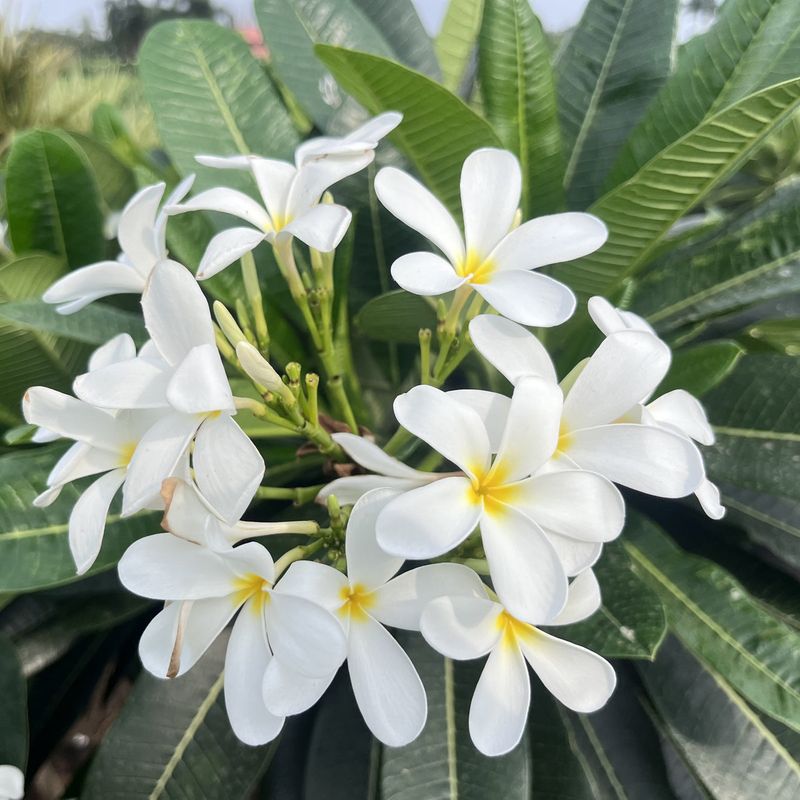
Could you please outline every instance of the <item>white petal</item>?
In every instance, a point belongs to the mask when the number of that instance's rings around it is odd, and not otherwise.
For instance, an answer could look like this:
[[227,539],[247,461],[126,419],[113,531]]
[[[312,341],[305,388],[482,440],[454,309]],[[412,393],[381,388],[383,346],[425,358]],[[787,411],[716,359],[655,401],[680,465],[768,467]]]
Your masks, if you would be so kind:
[[333,438],[357,464],[370,471],[382,475],[415,480],[424,480],[430,477],[433,473],[425,473],[408,466],[397,459],[389,455],[375,443],[364,437],[345,432],[331,434]]
[[139,441],[129,464],[127,477],[123,489],[123,515],[128,515],[140,510],[160,496],[161,482],[176,473],[176,467],[185,453],[200,421],[196,416],[183,414],[178,412],[170,412],[155,423]]
[[335,183],[367,166],[374,159],[374,153],[370,151],[357,154],[352,153],[340,155],[333,154],[306,163],[299,169],[289,189],[285,212],[288,219],[295,219],[317,204],[324,191]]
[[45,302],[59,305],[58,312],[63,313],[74,313],[95,300],[107,296],[128,293],[141,293],[145,286],[145,279],[132,268],[119,262],[104,261],[72,271],[51,285],[41,297]]
[[445,596],[485,597],[485,590],[482,582],[474,571],[461,564],[448,563],[426,565],[406,572],[394,578],[376,590],[374,594],[375,605],[370,607],[369,613],[384,625],[409,630],[419,630],[421,616],[427,605],[434,599]]
[[587,302],[587,309],[590,316],[601,332],[606,336],[628,329],[643,330],[656,334],[651,327],[643,320],[635,315],[630,315],[629,319],[634,318],[641,321],[642,325],[629,324],[620,309],[616,308],[602,296],[592,296]]
[[94,351],[89,359],[88,366],[88,370],[91,371],[105,367],[115,363],[132,359],[136,357],[136,349],[134,341],[129,334],[123,333],[114,337]]
[[43,427],[38,427],[31,436],[30,441],[37,444],[42,444],[54,442],[61,438],[59,434],[56,432],[51,431]]
[[227,169],[246,170],[250,169],[251,162],[254,157],[249,155],[219,156],[199,154],[195,156],[195,160],[202,165],[214,168],[223,169]]
[[547,689],[561,702],[573,711],[588,713],[598,710],[608,701],[616,685],[616,676],[610,664],[600,656],[580,646],[561,640],[537,629],[531,638],[520,637],[518,641],[523,654]]
[[561,612],[547,624],[556,626],[571,624],[586,619],[596,612],[601,607],[601,591],[596,577],[592,569],[586,569],[571,581],[569,587],[567,601]]
[[[386,477],[382,475],[358,475],[336,479],[325,486],[316,497],[317,502],[321,502],[330,495],[335,495],[339,501],[340,505],[351,505],[358,501],[366,492],[376,489],[382,489],[386,488],[401,492],[408,491],[422,485],[424,481],[401,478]],[[424,483],[428,483],[427,478]]]
[[445,255],[452,264],[456,264],[464,259],[465,249],[461,233],[454,219],[439,200],[424,186],[405,172],[392,167],[380,169],[375,179],[374,187],[379,200],[394,216],[435,244]]
[[197,431],[192,461],[198,488],[206,499],[225,521],[232,524],[240,519],[250,503],[263,477],[265,469],[263,458],[253,443],[230,416],[223,414],[215,418],[207,418]]
[[236,532],[233,527],[224,523],[204,500],[193,485],[177,478],[168,478],[162,484],[161,495],[165,503],[165,513],[161,524],[166,531],[187,540],[214,550],[228,550],[236,540]]
[[421,296],[436,296],[456,289],[465,282],[465,278],[459,276],[448,261],[435,254],[426,252],[414,252],[405,255],[394,261],[391,268],[392,277],[404,290]]
[[608,236],[608,231],[602,221],[592,215],[578,212],[567,212],[533,219],[522,224],[501,241],[491,256],[499,269],[532,270],[542,266],[570,261],[595,252],[604,244]]
[[515,645],[501,643],[491,653],[481,674],[470,706],[469,721],[470,736],[477,749],[486,756],[500,756],[512,750],[522,738],[530,704],[530,682],[524,658]]
[[297,172],[296,168],[290,163],[283,161],[258,157],[251,157],[248,165],[258,186],[268,212],[272,220],[285,218],[287,210],[289,193]]
[[508,270],[493,272],[485,283],[478,283],[472,285],[496,311],[508,318],[522,324],[543,327],[559,326],[573,315],[577,301],[571,290],[563,284],[542,274],[520,270]]
[[[264,546],[256,542],[247,542],[232,549],[220,552],[220,557],[226,568],[238,579],[245,579],[252,582],[255,575],[271,585],[275,580],[274,562],[270,553]],[[266,591],[266,586],[261,588]]]
[[353,508],[347,526],[345,546],[348,574],[351,585],[360,584],[364,589],[373,590],[382,585],[396,574],[403,563],[403,559],[389,554],[379,547],[376,537],[376,522],[379,515],[391,500],[397,496],[393,490],[377,489],[363,496]]
[[[106,472],[124,464],[124,457],[121,453],[97,448],[81,442],[77,442],[68,449],[52,469],[48,477],[48,486],[55,487],[75,480],[102,472]],[[39,507],[38,502],[33,503]]]
[[505,484],[517,481],[532,474],[550,458],[555,450],[558,439],[561,418],[562,398],[561,390],[557,385],[538,377],[527,376],[520,379],[514,390],[502,440],[487,480],[491,481],[493,476],[499,481]]
[[178,365],[192,348],[205,344],[215,346],[215,340],[208,303],[194,276],[184,267],[176,262],[167,260],[159,263],[152,272],[142,298],[142,305],[146,326],[161,355],[173,366]]
[[687,438],[666,430],[643,425],[627,424],[615,424],[583,429],[570,435],[566,455],[583,469],[594,471],[621,485],[660,497],[672,498],[685,496],[695,491],[704,476],[702,458],[696,446]]
[[185,413],[208,413],[220,411],[232,413],[235,409],[229,384],[217,347],[206,344],[193,348],[176,368],[166,390],[167,399],[174,408]]
[[377,523],[377,542],[385,552],[411,559],[422,559],[431,558],[444,554],[462,542],[475,528],[482,514],[482,503],[475,495],[469,479],[461,477],[449,477],[402,494],[390,502],[379,515]]
[[717,520],[723,518],[726,512],[725,508],[720,501],[720,492],[717,486],[707,479],[704,479],[696,490],[695,494],[704,512],[712,519]]
[[329,611],[333,612],[342,606],[344,597],[349,588],[349,583],[346,576],[332,567],[317,562],[305,561],[299,561],[293,563],[279,581],[275,592],[304,598],[321,606]]
[[657,398],[648,404],[646,408],[657,423],[669,426],[705,445],[712,445],[715,441],[714,433],[708,421],[704,408],[695,397],[685,390],[678,389],[669,392]]
[[523,375],[536,375],[556,383],[556,372],[548,353],[542,344],[532,333],[513,321],[494,315],[487,315],[476,316],[470,323],[469,330],[473,343],[482,356],[507,378],[514,385]]
[[463,165],[460,184],[461,199],[464,218],[467,253],[476,253],[481,259],[486,258],[511,228],[519,203],[521,188],[521,172],[518,160],[511,152],[492,148],[484,148],[475,151],[468,156]]
[[267,668],[262,686],[263,701],[267,709],[276,716],[287,716],[301,713],[309,709],[322,697],[336,673],[320,678],[309,678],[283,665],[280,659],[273,657]]
[[117,233],[117,239],[122,250],[140,274],[142,278],[146,278],[148,273],[160,256],[156,246],[155,227],[157,211],[165,189],[165,184],[161,182],[143,188],[131,198],[121,213]]
[[92,483],[82,494],[72,509],[69,520],[68,538],[71,553],[79,575],[84,573],[92,566],[100,551],[107,517],[110,504],[125,479],[126,472],[123,468],[110,471]]
[[416,436],[424,441],[449,460],[469,474],[481,473],[488,468],[491,452],[488,434],[478,414],[441,391],[430,386],[422,385],[413,388],[408,392],[397,397],[394,402],[394,412],[399,423]]
[[671,358],[669,347],[653,335],[632,331],[625,331],[608,337],[604,340],[581,371],[565,398],[563,417],[566,430],[572,430],[613,422],[650,394],[661,381],[668,370]]
[[331,252],[338,246],[347,231],[352,218],[351,212],[343,206],[335,204],[323,204],[312,207],[288,223],[278,235],[292,235],[312,248],[322,252]]
[[546,530],[546,535],[556,551],[565,573],[570,577],[578,575],[595,564],[602,553],[603,542],[587,542],[564,536]]
[[418,736],[424,726],[427,714],[427,702],[423,685],[412,663],[404,651],[380,623],[368,616],[351,625],[347,654],[349,674],[359,709],[373,735],[386,745],[396,747],[406,745]]
[[213,276],[232,264],[245,254],[252,251],[266,238],[266,234],[250,228],[236,227],[221,232],[213,237],[209,243],[198,267],[196,275],[198,280],[204,280]]
[[166,232],[168,217],[167,208],[178,204],[188,195],[195,181],[195,174],[190,174],[179,182],[166,198],[163,207],[156,217],[155,227],[156,247],[158,254],[158,260],[164,260],[167,256],[166,241]]
[[12,765],[4,764],[0,766],[0,797],[9,800],[22,800],[24,792],[24,773],[17,767]]
[[489,391],[472,389],[448,390],[447,395],[468,406],[478,413],[486,429],[489,439],[492,452],[497,452],[500,447],[511,405],[511,398]]
[[494,588],[503,605],[516,617],[524,621],[534,623],[554,618],[564,606],[567,594],[566,574],[555,549],[539,526],[523,514],[510,507],[494,503],[490,512],[488,508],[481,521],[481,534]]
[[225,662],[224,681],[225,705],[232,728],[237,737],[246,744],[257,745],[271,741],[279,734],[285,718],[271,714],[264,704],[262,696],[262,684],[271,656],[264,630],[263,616],[256,608],[256,604],[250,602],[241,611],[234,625],[228,644]]
[[625,517],[625,505],[621,494],[609,480],[593,472],[570,469],[538,475],[517,485],[512,504],[532,518],[548,533],[553,532],[572,538],[589,542],[604,542],[613,540],[621,533]]
[[470,660],[487,654],[498,642],[501,635],[500,615],[503,610],[502,606],[486,598],[485,596],[477,598],[461,596],[440,597],[430,602],[423,612],[420,623],[420,629],[425,639],[433,648],[446,657],[458,660]]
[[137,357],[98,368],[77,377],[73,384],[74,391],[80,398],[93,405],[113,409],[132,409],[159,408],[168,405],[167,390],[171,376],[171,372],[167,364],[161,360]]
[[198,210],[213,211],[230,214],[248,222],[263,233],[271,229],[271,219],[264,209],[250,197],[242,192],[232,189],[220,187],[204,191],[182,204],[165,206],[165,211],[169,214],[175,214]]

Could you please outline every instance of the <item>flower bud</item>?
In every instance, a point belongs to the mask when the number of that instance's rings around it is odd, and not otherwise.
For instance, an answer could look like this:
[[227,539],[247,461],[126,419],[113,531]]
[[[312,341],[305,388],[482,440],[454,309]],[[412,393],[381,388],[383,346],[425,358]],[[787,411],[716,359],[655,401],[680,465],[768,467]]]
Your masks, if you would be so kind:
[[216,301],[213,304],[213,309],[214,315],[219,326],[225,336],[233,347],[236,348],[240,342],[246,342],[247,340],[244,334],[233,316],[223,303]]
[[236,354],[242,368],[251,379],[283,399],[287,404],[292,405],[295,401],[294,397],[277,372],[262,356],[257,349],[246,341],[242,341],[236,347]]

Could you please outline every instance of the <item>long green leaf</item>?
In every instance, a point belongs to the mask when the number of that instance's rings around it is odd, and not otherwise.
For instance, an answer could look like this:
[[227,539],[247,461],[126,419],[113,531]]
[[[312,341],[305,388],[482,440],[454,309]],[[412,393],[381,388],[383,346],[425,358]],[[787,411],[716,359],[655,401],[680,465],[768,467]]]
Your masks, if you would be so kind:
[[464,160],[475,148],[501,145],[491,126],[458,98],[431,79],[391,61],[369,54],[318,44],[315,51],[342,86],[373,114],[393,109],[403,113],[405,119],[390,137],[412,162],[426,184],[454,213],[458,213],[460,171]]
[[196,191],[219,185],[224,179],[225,185],[245,190],[253,188],[247,173],[229,170],[223,175],[217,170],[199,165],[195,161],[196,154],[232,155],[253,153],[276,158],[290,158],[298,139],[288,114],[262,69],[252,56],[244,40],[235,32],[209,22],[193,20],[178,20],[161,23],[150,31],[140,50],[139,69],[147,99],[153,108],[161,141],[181,175],[197,173]]
[[632,176],[657,153],[693,129],[704,119],[754,92],[797,75],[800,58],[800,7],[795,0],[726,0],[716,23],[709,32],[690,41],[681,52],[677,70],[656,97],[646,115],[631,136],[610,177],[609,186],[616,186]]
[[27,692],[18,657],[14,647],[10,641],[4,637],[0,637],[0,764],[9,764],[24,770],[26,764],[28,747],[28,729],[26,705]]
[[252,747],[242,744],[231,731],[224,705],[223,690],[223,668],[227,636],[222,635],[197,665],[186,675],[171,681],[160,680],[146,673],[141,675],[120,716],[104,740],[93,763],[82,796],[82,800],[117,800],[187,798],[194,800],[235,800],[247,798],[272,758],[276,745]]
[[720,672],[700,663],[677,641],[670,639],[662,649],[655,663],[640,668],[644,681],[659,713],[665,721],[672,740],[700,777],[715,800],[725,800],[768,797],[778,800],[789,800],[800,795],[800,765],[759,716],[743,700]]
[[399,342],[415,344],[419,341],[419,330],[423,328],[436,329],[436,310],[425,298],[400,290],[396,290],[374,297],[362,307],[355,318],[355,323],[358,329],[371,338],[380,341]]
[[558,60],[558,91],[561,122],[568,159],[565,177],[570,207],[585,208],[595,199],[623,143],[670,72],[677,18],[678,0],[591,0]]
[[720,340],[708,342],[675,351],[670,369],[659,388],[659,395],[675,389],[683,389],[700,398],[727,378],[736,367],[743,353],[742,347],[733,341]]
[[117,211],[122,209],[138,189],[133,171],[115,155],[110,148],[91,136],[75,133],[70,133],[71,138],[83,152],[90,164],[95,177],[99,193],[107,209]]
[[32,251],[43,251],[61,257],[73,268],[101,260],[104,256],[105,245],[99,192],[88,160],[76,143],[65,133],[45,131],[30,131],[15,139],[8,157],[5,185],[9,232],[13,248],[19,255]]
[[640,516],[626,531],[625,545],[639,572],[660,595],[666,607],[670,627],[694,654],[716,671],[750,702],[771,716],[800,731],[800,633],[765,612],[761,605],[749,597],[741,585],[726,572],[711,561],[684,553],[654,525]]
[[459,91],[478,37],[482,17],[484,0],[449,0],[442,26],[435,40],[435,49],[442,69],[444,85],[453,92]]
[[609,240],[598,253],[557,269],[556,273],[574,289],[584,292],[608,293],[624,278],[636,272],[648,261],[658,244],[674,224],[742,163],[776,126],[787,119],[800,103],[800,78],[776,85],[750,96],[703,122],[646,164],[635,176],[597,201],[590,209],[609,226]]
[[563,156],[548,43],[538,19],[531,9],[528,0],[486,0],[479,49],[479,71],[486,117],[496,130],[504,145],[519,157],[522,170],[522,189],[521,208],[525,218],[555,212],[563,207]]

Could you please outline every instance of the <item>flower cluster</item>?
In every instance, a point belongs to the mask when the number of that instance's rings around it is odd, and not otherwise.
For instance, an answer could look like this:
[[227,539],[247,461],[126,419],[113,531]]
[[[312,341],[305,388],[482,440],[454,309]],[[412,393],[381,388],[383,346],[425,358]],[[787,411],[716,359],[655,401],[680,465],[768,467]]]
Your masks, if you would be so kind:
[[[406,745],[422,731],[427,713],[425,690],[411,660],[388,629],[419,631],[433,648],[450,659],[488,658],[472,699],[469,727],[474,744],[486,755],[512,750],[522,735],[530,700],[529,665],[561,703],[583,713],[603,707],[615,687],[615,671],[602,657],[549,632],[594,614],[602,600],[592,566],[624,527],[625,503],[617,485],[667,499],[696,495],[709,517],[722,517],[718,490],[707,479],[698,445],[714,441],[700,402],[681,389],[653,398],[671,363],[670,349],[642,319],[594,296],[587,309],[605,338],[593,353],[559,381],[548,351],[526,326],[557,326],[572,316],[577,302],[569,288],[535,269],[587,255],[603,245],[607,229],[592,215],[567,212],[524,222],[519,218],[520,167],[512,153],[482,149],[466,158],[460,180],[464,231],[434,195],[404,171],[391,167],[378,170],[373,190],[386,209],[442,251],[409,253],[394,261],[390,272],[402,289],[422,295],[442,295],[438,355],[433,369],[423,343],[423,382],[394,399],[394,415],[401,428],[383,450],[357,422],[334,324],[334,253],[352,221],[349,210],[333,202],[329,188],[372,163],[377,145],[402,119],[388,112],[342,138],[311,139],[296,150],[294,164],[255,156],[197,156],[208,167],[250,171],[260,199],[222,186],[189,197],[189,178],[162,204],[164,185],[145,187],[120,215],[118,261],[90,265],[61,278],[43,297],[67,314],[111,293],[138,292],[149,339],[139,350],[125,333],[97,349],[71,395],[35,386],[24,395],[24,413],[39,442],[63,437],[74,442],[54,467],[37,505],[52,503],[67,483],[94,475],[69,516],[69,543],[79,574],[91,569],[100,552],[110,503],[121,488],[123,518],[145,509],[162,509],[164,531],[136,540],[118,563],[119,580],[133,593],[165,603],[140,638],[140,657],[147,671],[163,678],[180,676],[192,667],[232,620],[223,678],[227,711],[236,736],[252,745],[277,736],[286,718],[312,707],[346,661],[356,701],[373,735],[390,746]],[[270,246],[316,351],[323,377],[287,362],[282,376],[270,362],[270,337],[252,251],[264,242]],[[242,408],[280,430],[301,437],[339,467],[339,477],[321,487],[262,487],[266,467],[261,452],[235,419]],[[211,240],[195,274],[167,255],[168,217],[201,210],[233,215],[248,224],[220,231]],[[266,522],[241,520],[255,498],[312,499],[329,509],[329,528],[313,520]],[[474,389],[439,389],[472,348],[510,383],[508,394]],[[234,314],[217,301],[212,314],[199,282],[241,260],[244,290]],[[276,559],[258,539],[277,533],[308,537]],[[234,395],[224,361],[249,385],[243,396]],[[406,560],[432,562],[405,569]]]

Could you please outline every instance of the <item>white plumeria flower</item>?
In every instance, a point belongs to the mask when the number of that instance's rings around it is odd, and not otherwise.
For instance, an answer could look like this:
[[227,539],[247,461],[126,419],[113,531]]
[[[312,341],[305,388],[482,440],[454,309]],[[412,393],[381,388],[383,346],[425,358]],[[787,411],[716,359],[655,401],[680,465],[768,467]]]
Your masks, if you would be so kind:
[[[50,437],[64,437],[75,441],[54,466],[47,479],[47,489],[34,500],[35,506],[44,507],[54,502],[66,484],[81,478],[102,473],[82,494],[72,509],[68,527],[68,541],[78,574],[83,574],[92,566],[100,551],[109,507],[119,488],[126,482],[132,458],[141,440],[159,417],[151,410],[111,411],[93,406],[81,400],[46,387],[37,386],[29,388],[23,399],[23,413],[27,422],[42,426]],[[130,336],[122,333],[94,352],[89,363],[90,370],[97,370],[136,357],[135,346]],[[143,500],[130,506],[130,513],[140,510],[149,504]]]
[[554,637],[534,625],[556,626],[570,624],[589,617],[600,605],[599,587],[591,570],[586,570],[571,583],[565,608],[554,618],[536,620],[533,624],[520,620],[507,610],[503,601],[495,602],[485,597],[444,597],[431,602],[422,614],[421,631],[427,642],[444,656],[458,660],[469,660],[489,655],[475,690],[469,711],[469,729],[472,740],[479,751],[489,756],[504,755],[521,741],[530,704],[530,682],[526,661],[549,691],[568,708],[581,713],[596,711],[607,702],[616,685],[616,676],[610,664],[600,656],[582,647]]
[[[685,390],[678,389],[669,392],[639,407],[637,421],[676,432],[704,445],[714,445],[715,437],[703,407],[699,400]],[[658,338],[652,327],[642,318],[632,312],[616,308],[603,297],[596,296],[589,299],[588,308],[590,316],[604,335],[608,336],[623,330],[635,330],[647,332]],[[713,519],[722,519],[726,509],[721,505],[719,488],[704,476],[694,493],[706,514]],[[636,420],[637,410],[632,410],[626,415]]]
[[[668,346],[648,332],[625,330],[609,335],[590,358],[579,364],[561,384],[565,394],[556,456],[552,466],[591,470],[617,483],[651,495],[669,498],[683,497],[695,491],[704,476],[702,458],[696,446],[686,437],[671,430],[640,423],[638,416],[630,413],[652,394],[667,372],[671,358]],[[543,375],[553,381],[554,371],[545,350],[533,334],[510,321],[483,314],[470,322],[470,335],[478,351],[516,386],[529,375]]]
[[361,126],[342,137],[321,136],[309,139],[299,145],[295,151],[295,165],[299,168],[311,161],[332,156],[359,156],[365,152],[375,150],[382,139],[394,130],[402,122],[403,114],[392,111],[383,113],[367,121]]
[[112,409],[157,409],[157,421],[141,439],[131,459],[123,493],[123,514],[128,514],[159,496],[163,479],[172,476],[193,441],[192,462],[196,484],[207,501],[229,523],[240,519],[262,479],[265,465],[259,451],[231,417],[236,411],[231,391],[216,344],[208,303],[195,279],[187,269],[174,261],[163,261],[152,271],[142,299],[145,324],[152,338],[138,356],[79,376],[74,383],[76,395],[92,405]]
[[[532,476],[553,457],[557,442],[562,402],[560,387],[541,378],[527,377],[519,380],[505,415],[500,436],[490,430],[475,408],[431,386],[418,386],[395,399],[394,410],[399,423],[459,467],[464,475],[448,477],[404,493],[388,503],[379,517],[377,527],[378,544],[389,553],[413,559],[433,558],[454,549],[478,526],[494,584],[518,617],[535,620],[555,616],[566,601],[567,574],[583,569],[599,555],[601,543],[617,537],[624,523],[624,505],[617,489],[601,476],[575,469]],[[573,545],[579,549],[579,558],[573,552]],[[579,547],[584,542],[588,557]]]
[[153,618],[140,639],[139,652],[144,667],[160,678],[182,675],[196,663],[240,608],[228,643],[224,683],[226,707],[233,730],[243,742],[254,745],[273,740],[281,729],[285,718],[271,713],[265,705],[262,688],[266,671],[273,660],[280,661],[287,675],[296,677],[299,682],[325,677],[338,667],[345,655],[345,639],[340,626],[330,613],[306,599],[273,590],[275,571],[271,556],[261,545],[251,542],[219,553],[167,533],[141,538],[127,549],[118,566],[120,581],[132,592],[152,599],[168,601],[164,609]]
[[11,765],[0,765],[0,800],[22,800],[24,793],[24,774],[18,767]]
[[575,307],[575,297],[568,287],[533,270],[543,266],[573,260],[595,251],[606,242],[607,229],[599,219],[588,214],[572,212],[536,218],[514,228],[521,190],[521,170],[516,158],[511,152],[495,149],[482,149],[474,152],[464,161],[461,177],[461,198],[464,220],[463,238],[457,223],[439,200],[419,182],[403,171],[390,167],[380,170],[375,181],[375,190],[382,203],[392,214],[427,238],[442,251],[444,257],[428,252],[406,254],[394,262],[390,271],[396,282],[405,290],[420,295],[438,295],[466,286],[471,287],[501,314],[524,324],[550,326],[561,324],[571,316]]
[[[120,215],[116,234],[122,251],[117,261],[103,261],[74,270],[58,280],[47,289],[42,298],[45,302],[58,305],[56,309],[61,314],[73,314],[98,298],[125,293],[142,293],[149,275],[156,264],[167,258],[166,239],[166,213],[158,208],[166,188],[163,182],[142,189],[131,198]],[[180,202],[190,190],[194,179],[193,174],[181,182],[165,201],[164,207]]]
[[[378,739],[389,746],[401,746],[413,740],[423,728],[427,713],[427,703],[423,685],[410,659],[384,626],[418,631],[423,610],[432,599],[446,595],[479,597],[483,586],[474,571],[458,564],[437,564],[424,566],[396,576],[404,560],[387,554],[376,543],[375,526],[377,515],[395,493],[390,490],[373,490],[363,496],[354,507],[348,523],[345,543],[348,572],[347,576],[326,565],[305,561],[293,563],[278,585],[280,590],[318,603],[337,616],[347,636],[347,665],[356,701],[369,728]],[[277,663],[268,668],[264,688],[267,705],[274,713],[298,713],[315,702],[333,678],[333,672],[324,683],[307,685],[305,692],[296,692],[297,681]]]

